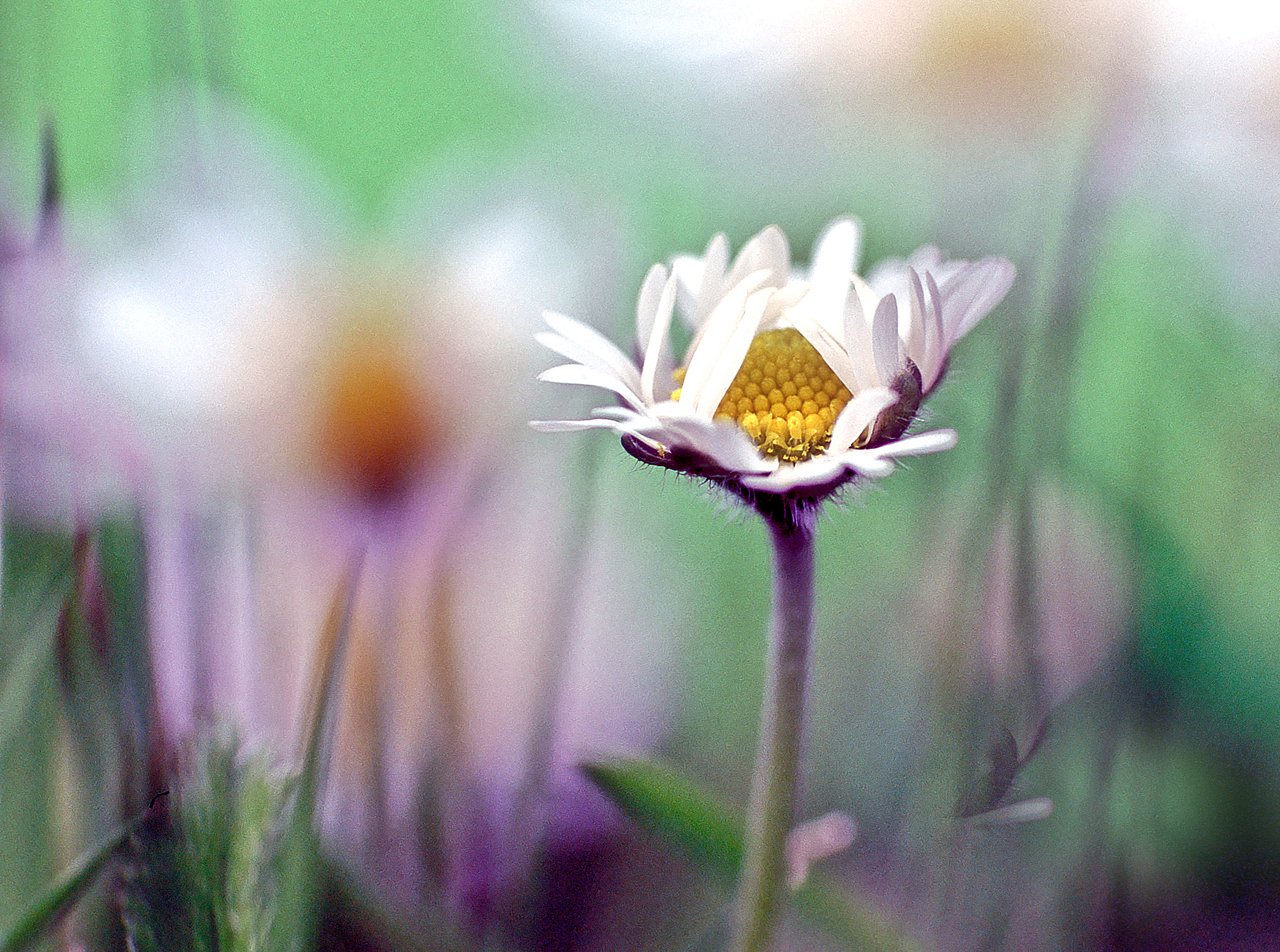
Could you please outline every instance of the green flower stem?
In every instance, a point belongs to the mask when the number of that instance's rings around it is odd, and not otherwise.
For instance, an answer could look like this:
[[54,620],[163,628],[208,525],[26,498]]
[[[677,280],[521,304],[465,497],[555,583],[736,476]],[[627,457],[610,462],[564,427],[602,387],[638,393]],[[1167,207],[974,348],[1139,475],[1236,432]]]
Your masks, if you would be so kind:
[[768,948],[786,872],[785,841],[795,822],[810,642],[813,628],[814,586],[814,527],[812,518],[773,518],[765,514],[773,542],[774,578],[769,653],[758,746],[747,823],[746,839],[730,948],[735,952],[762,952]]

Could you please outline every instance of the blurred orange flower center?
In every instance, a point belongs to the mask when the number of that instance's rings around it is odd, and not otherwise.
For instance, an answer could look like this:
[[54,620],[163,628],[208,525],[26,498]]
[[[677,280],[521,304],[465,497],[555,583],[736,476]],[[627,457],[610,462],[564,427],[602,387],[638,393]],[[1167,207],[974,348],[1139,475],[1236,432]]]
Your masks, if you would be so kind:
[[412,480],[423,461],[431,454],[437,439],[428,416],[421,387],[399,342],[381,339],[375,334],[369,339],[351,342],[334,353],[322,373],[323,387],[319,409],[318,450],[323,463],[340,480],[367,498],[378,500],[401,493]]

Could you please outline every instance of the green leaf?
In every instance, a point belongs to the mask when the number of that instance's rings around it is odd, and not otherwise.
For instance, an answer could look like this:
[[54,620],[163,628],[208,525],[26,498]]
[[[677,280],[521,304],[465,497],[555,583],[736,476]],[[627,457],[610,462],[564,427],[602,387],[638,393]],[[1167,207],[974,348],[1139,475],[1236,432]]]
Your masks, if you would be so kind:
[[79,899],[92,884],[98,874],[127,841],[143,818],[139,818],[112,833],[98,845],[85,852],[50,888],[27,912],[0,946],[0,952],[17,952],[32,945]]
[[30,626],[31,635],[20,648],[17,657],[0,679],[0,750],[7,750],[29,711],[32,696],[38,683],[47,676],[49,655],[52,649],[56,612],[49,611],[48,615]]
[[[129,741],[140,754],[156,729],[151,720],[154,703],[152,695],[154,681],[147,639],[146,555],[140,525],[134,520],[107,520],[99,526],[95,536],[102,577],[101,582],[109,613],[113,657],[112,666],[116,677],[121,728]],[[146,776],[132,778],[137,786],[133,794],[140,799],[153,791],[146,789]]]
[[0,794],[0,828],[7,832],[0,854],[0,938],[14,927],[23,908],[51,882],[65,858],[55,860],[51,846],[58,822],[49,797],[67,793],[53,775],[54,738],[57,732],[58,678],[55,655],[59,618],[72,582],[73,562],[69,539],[18,529],[7,523],[3,529],[3,593],[0,605],[0,777],[4,778]]
[[[642,829],[681,849],[726,881],[736,881],[743,851],[743,826],[725,805],[667,765],[639,759],[623,758],[585,764],[581,768],[590,780]],[[851,893],[821,876],[811,875],[805,885],[790,895],[791,901],[805,918],[856,948],[878,952],[917,952],[919,945],[898,933],[881,915],[861,904]]]
[[682,848],[720,877],[730,880],[736,879],[742,856],[743,840],[741,824],[727,807],[693,785],[669,766],[640,759],[616,759],[608,761],[583,764],[581,768],[590,780],[641,828],[656,835],[669,844]]
[[7,750],[30,709],[31,699],[39,680],[47,676],[47,665],[56,635],[58,614],[67,596],[73,567],[70,552],[60,555],[48,569],[48,577],[38,584],[39,571],[22,581],[26,590],[19,593],[10,592],[11,585],[6,584],[3,618],[3,643],[18,645],[0,679],[0,750]]

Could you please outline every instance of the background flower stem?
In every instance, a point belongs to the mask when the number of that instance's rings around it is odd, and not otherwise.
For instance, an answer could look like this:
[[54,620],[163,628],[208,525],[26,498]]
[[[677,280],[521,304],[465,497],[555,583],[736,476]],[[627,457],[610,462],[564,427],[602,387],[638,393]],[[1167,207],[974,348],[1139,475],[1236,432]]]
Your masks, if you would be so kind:
[[773,546],[774,581],[770,638],[759,739],[748,814],[745,847],[730,948],[736,952],[760,952],[768,948],[785,874],[785,844],[795,819],[810,644],[813,625],[814,579],[814,525],[809,513],[788,512],[783,519],[764,514]]

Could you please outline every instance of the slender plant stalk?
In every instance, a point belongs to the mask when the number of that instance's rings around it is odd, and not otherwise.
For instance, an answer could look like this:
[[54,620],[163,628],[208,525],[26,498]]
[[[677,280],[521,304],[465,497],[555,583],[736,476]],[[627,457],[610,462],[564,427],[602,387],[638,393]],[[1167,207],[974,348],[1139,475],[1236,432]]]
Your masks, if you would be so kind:
[[814,528],[812,518],[775,518],[765,515],[773,546],[774,581],[770,639],[759,739],[747,823],[747,832],[730,948],[735,952],[763,952],[768,948],[785,876],[785,843],[795,819],[814,602]]

